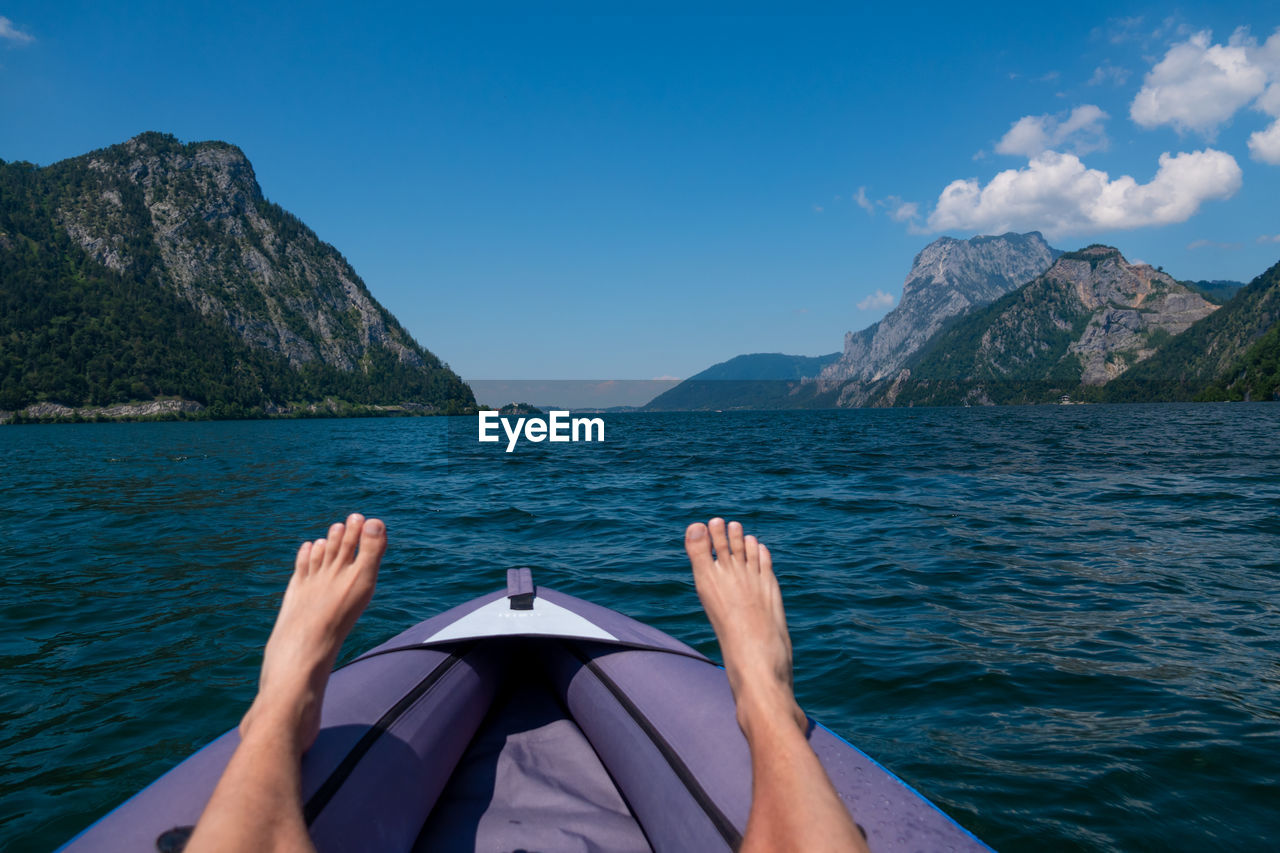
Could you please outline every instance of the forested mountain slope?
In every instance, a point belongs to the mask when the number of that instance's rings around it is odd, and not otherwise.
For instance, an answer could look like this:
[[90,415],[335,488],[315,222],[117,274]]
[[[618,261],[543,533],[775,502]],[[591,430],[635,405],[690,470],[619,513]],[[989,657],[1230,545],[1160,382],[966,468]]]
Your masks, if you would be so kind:
[[249,162],[236,147],[218,142],[183,144],[171,136],[147,133],[122,144],[41,168],[25,163],[0,163],[0,409],[16,410],[41,401],[75,407],[175,397],[193,401],[213,416],[245,416],[314,410],[321,400],[327,413],[391,406],[416,411],[460,411],[475,404],[469,388],[434,355],[419,345],[373,297],[343,257],[291,214],[264,198]]

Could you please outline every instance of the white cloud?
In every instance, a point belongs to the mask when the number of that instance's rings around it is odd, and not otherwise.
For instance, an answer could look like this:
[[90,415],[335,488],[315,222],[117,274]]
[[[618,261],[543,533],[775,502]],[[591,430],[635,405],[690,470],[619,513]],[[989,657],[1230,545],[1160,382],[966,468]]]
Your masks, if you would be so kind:
[[1268,243],[1280,243],[1280,234],[1273,235],[1260,235],[1257,239],[1258,244]]
[[1087,85],[1096,86],[1109,82],[1120,87],[1126,83],[1131,73],[1128,69],[1114,65],[1108,60],[1104,60],[1100,65],[1096,67]]
[[35,41],[34,36],[20,30],[15,27],[11,20],[4,16],[0,16],[0,39],[6,40],[17,43],[29,43]]
[[1068,148],[1078,155],[1105,148],[1108,142],[1102,124],[1110,116],[1095,105],[1084,104],[1066,113],[1054,115],[1025,116],[1014,123],[995,147],[996,153],[1033,157],[1047,150]]
[[1254,159],[1273,165],[1280,165],[1280,119],[1278,119],[1265,129],[1252,133],[1248,140],[1248,146]]
[[1096,38],[1105,38],[1113,44],[1119,44],[1140,38],[1139,30],[1142,26],[1144,20],[1142,16],[1134,16],[1108,19],[1105,26],[1093,28],[1092,36]]
[[870,214],[874,214],[875,209],[874,204],[866,195],[865,186],[860,186],[854,198],[856,204]]
[[1191,242],[1187,246],[1187,250],[1196,250],[1208,248],[1223,250],[1237,250],[1242,248],[1242,244],[1238,242],[1229,242],[1217,241],[1206,239],[1199,239]]
[[1210,31],[1201,31],[1170,47],[1163,58],[1146,74],[1142,87],[1130,105],[1130,117],[1146,129],[1168,124],[1180,131],[1195,131],[1210,136],[1239,110],[1262,96],[1270,78],[1280,77],[1280,28],[1262,46],[1242,28],[1235,31],[1225,45],[1212,44]]
[[887,205],[889,218],[897,222],[906,222],[919,217],[919,204],[914,202],[907,202],[896,196],[890,195],[881,203]]
[[[1261,96],[1255,101],[1254,108],[1274,117],[1280,117],[1280,82],[1272,82]],[[1268,44],[1277,39],[1273,36]],[[1275,77],[1280,77],[1280,73],[1274,73]]]
[[1076,155],[1047,151],[1035,156],[1026,167],[999,172],[984,188],[977,179],[956,180],[944,188],[927,223],[933,231],[954,229],[998,233],[1008,230],[1041,230],[1054,236],[1096,229],[1124,229],[1181,222],[1191,217],[1206,200],[1229,198],[1240,188],[1242,173],[1234,158],[1225,152],[1208,149],[1175,155],[1161,154],[1156,175],[1149,183],[1141,184],[1127,174],[1112,180],[1106,172],[1087,168]]
[[1175,12],[1164,19],[1150,34],[1148,42],[1152,40],[1159,41],[1163,40],[1167,43],[1171,38],[1189,37],[1197,31],[1185,20],[1180,13]]
[[895,300],[894,296],[879,289],[876,289],[875,293],[864,298],[857,303],[857,308],[862,311],[873,310],[880,310],[889,308],[893,305]]

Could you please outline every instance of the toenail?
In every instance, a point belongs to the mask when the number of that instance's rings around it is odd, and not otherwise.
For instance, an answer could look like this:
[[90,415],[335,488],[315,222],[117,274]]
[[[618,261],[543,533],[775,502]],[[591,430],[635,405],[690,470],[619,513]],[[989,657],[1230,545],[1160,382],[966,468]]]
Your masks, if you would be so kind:
[[688,535],[689,539],[697,541],[705,537],[706,533],[705,528],[700,525],[691,528]]

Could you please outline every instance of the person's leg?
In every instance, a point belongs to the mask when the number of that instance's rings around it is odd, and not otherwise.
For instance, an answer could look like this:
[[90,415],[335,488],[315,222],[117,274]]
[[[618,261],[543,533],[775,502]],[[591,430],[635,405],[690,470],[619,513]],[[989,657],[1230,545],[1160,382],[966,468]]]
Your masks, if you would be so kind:
[[807,720],[795,700],[792,687],[791,648],[779,586],[772,571],[770,552],[752,536],[744,536],[741,525],[714,518],[707,525],[696,523],[687,527],[685,545],[691,562],[697,592],[718,639],[737,708],[737,719],[750,747],[753,774],[752,803],[741,851],[867,851],[865,842],[806,739]]
[[303,818],[300,776],[301,756],[318,736],[322,696],[343,642],[373,594],[379,565],[387,544],[385,524],[353,513],[344,524],[332,524],[327,538],[302,544],[274,628],[266,646],[258,693],[240,725],[241,740],[185,848],[187,852],[314,850]]

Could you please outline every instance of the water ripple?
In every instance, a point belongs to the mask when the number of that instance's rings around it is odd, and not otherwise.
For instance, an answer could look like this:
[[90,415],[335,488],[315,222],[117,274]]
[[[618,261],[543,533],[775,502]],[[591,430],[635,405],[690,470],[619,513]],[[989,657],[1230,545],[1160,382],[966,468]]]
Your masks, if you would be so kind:
[[392,541],[377,596],[345,650],[347,657],[434,612],[500,585],[508,566],[531,565],[539,582],[613,606],[715,655],[714,638],[697,605],[679,547],[685,522],[721,513],[742,520],[774,549],[795,640],[797,693],[810,713],[882,761],[999,849],[1181,849],[1193,846],[1263,847],[1280,834],[1273,796],[1280,779],[1280,406],[1210,405],[607,416],[609,441],[602,445],[527,445],[508,455],[476,444],[471,419],[5,427],[0,590],[0,847],[37,850],[56,845],[235,721],[251,695],[261,651],[297,544],[354,508],[387,519]]

